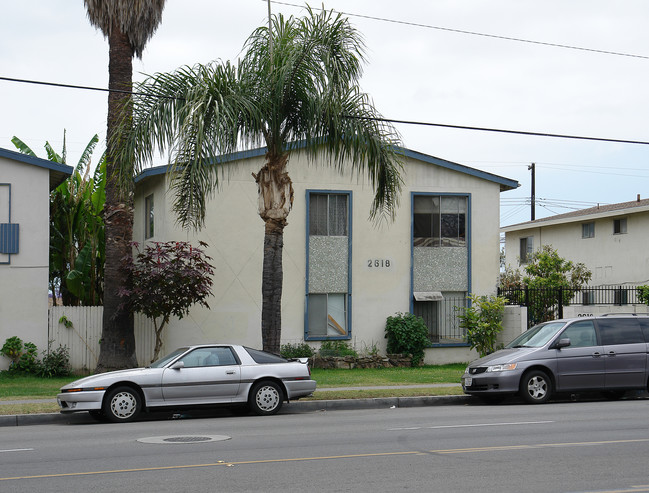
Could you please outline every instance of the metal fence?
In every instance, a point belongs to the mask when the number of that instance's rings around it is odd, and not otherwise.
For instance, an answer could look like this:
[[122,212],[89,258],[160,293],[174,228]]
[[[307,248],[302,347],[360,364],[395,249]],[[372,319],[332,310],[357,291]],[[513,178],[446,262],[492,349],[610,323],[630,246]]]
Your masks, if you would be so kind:
[[529,288],[515,289],[498,289],[498,295],[506,298],[508,305],[526,306],[528,310],[528,327],[543,321],[559,318],[563,318],[563,307],[570,305],[604,305],[617,306],[643,304],[638,295],[639,291],[637,286],[620,285],[614,286],[584,287],[575,290],[566,288],[533,289]]
[[460,298],[446,298],[440,301],[416,303],[414,307],[414,314],[423,318],[429,330],[429,337],[432,344],[437,345],[443,345],[466,344],[466,329],[460,327],[460,321],[459,316],[468,305],[468,300],[465,296]]

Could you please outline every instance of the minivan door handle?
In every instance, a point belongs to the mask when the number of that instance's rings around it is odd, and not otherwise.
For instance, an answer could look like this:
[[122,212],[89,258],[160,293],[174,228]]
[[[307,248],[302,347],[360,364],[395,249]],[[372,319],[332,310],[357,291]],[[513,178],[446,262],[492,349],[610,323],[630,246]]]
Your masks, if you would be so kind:
[[608,356],[612,357],[617,355],[616,354],[614,351],[613,351],[609,351]]
[[601,353],[597,352],[595,352],[591,355],[594,357],[596,357],[596,358],[601,356]]

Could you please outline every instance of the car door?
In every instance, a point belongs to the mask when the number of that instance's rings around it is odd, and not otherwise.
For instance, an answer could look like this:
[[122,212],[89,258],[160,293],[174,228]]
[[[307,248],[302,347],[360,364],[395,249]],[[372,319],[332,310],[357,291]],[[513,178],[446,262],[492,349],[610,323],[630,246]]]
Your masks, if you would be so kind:
[[164,370],[162,377],[162,393],[165,404],[203,404],[231,402],[232,398],[238,394],[240,382],[240,366],[231,348],[227,346],[217,346],[213,347],[201,347],[195,349],[169,367]]
[[598,344],[597,335],[594,323],[589,319],[572,323],[562,332],[556,340],[568,338],[570,342],[569,346],[556,350],[557,366],[557,390],[564,391],[592,390],[605,388],[605,359],[603,355],[603,347]]
[[604,351],[606,364],[606,389],[627,388],[640,388],[646,385],[647,348],[640,325],[635,317],[611,317],[598,319],[597,323]]

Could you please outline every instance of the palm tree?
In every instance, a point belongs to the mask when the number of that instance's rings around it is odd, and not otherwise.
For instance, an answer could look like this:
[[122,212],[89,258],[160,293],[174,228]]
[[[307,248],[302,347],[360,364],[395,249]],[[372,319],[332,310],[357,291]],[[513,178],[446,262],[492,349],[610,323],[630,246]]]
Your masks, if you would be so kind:
[[[100,29],[109,42],[109,82],[106,161],[105,242],[105,274],[102,340],[97,367],[97,371],[103,371],[137,366],[132,313],[123,304],[118,294],[120,287],[128,287],[128,272],[123,268],[122,259],[132,256],[131,248],[133,220],[133,172],[119,162],[119,151],[122,144],[117,132],[120,122],[127,121],[132,110],[130,92],[132,88],[132,62],[133,54],[141,58],[144,47],[160,23],[165,0],[84,0],[90,22]],[[118,175],[122,172],[127,173],[123,178]]]
[[361,35],[341,16],[324,11],[318,15],[310,9],[304,18],[273,17],[271,29],[261,26],[247,39],[242,57],[236,65],[227,62],[179,68],[176,72],[156,74],[139,85],[134,101],[133,127],[124,149],[126,158],[133,154],[138,169],[151,162],[155,152],[169,150],[172,175],[171,186],[175,193],[174,209],[180,223],[187,228],[199,229],[204,224],[206,199],[219,183],[219,155],[266,144],[265,164],[254,177],[258,186],[260,216],[265,224],[264,254],[262,280],[262,339],[264,350],[279,352],[281,329],[282,261],[283,233],[293,201],[293,189],[286,165],[297,140],[312,161],[319,157],[342,172],[348,166],[369,178],[376,192],[371,212],[372,218],[393,217],[402,183],[400,176],[401,160],[395,149],[399,137],[392,127],[381,121],[368,96],[357,89],[364,59],[364,47]]

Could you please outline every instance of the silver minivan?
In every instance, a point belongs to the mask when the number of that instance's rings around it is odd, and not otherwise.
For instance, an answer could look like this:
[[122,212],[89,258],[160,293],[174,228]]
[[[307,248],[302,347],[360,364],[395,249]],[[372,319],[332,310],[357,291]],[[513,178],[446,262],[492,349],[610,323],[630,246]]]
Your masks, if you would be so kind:
[[470,363],[462,377],[463,392],[488,400],[509,394],[518,394],[528,403],[543,403],[548,401],[554,393],[602,391],[607,398],[621,398],[627,390],[648,390],[649,380],[649,316],[612,314],[594,317],[578,318],[551,321],[539,324],[526,331],[502,349]]

